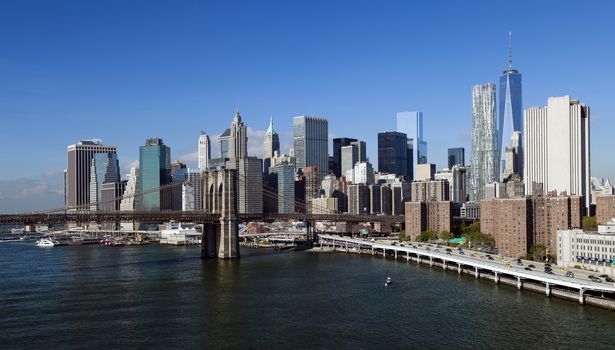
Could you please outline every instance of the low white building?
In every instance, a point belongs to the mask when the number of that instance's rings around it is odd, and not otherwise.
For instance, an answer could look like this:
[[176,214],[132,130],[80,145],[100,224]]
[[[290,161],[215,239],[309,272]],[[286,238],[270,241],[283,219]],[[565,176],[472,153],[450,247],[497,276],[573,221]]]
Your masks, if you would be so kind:
[[598,232],[585,232],[580,229],[557,230],[557,264],[566,267],[573,267],[577,266],[607,274],[615,275],[615,219],[613,219],[606,225],[598,225]]
[[202,234],[196,231],[194,225],[187,225],[175,223],[171,223],[167,224],[167,228],[160,230],[160,244],[181,245],[186,245],[201,244]]

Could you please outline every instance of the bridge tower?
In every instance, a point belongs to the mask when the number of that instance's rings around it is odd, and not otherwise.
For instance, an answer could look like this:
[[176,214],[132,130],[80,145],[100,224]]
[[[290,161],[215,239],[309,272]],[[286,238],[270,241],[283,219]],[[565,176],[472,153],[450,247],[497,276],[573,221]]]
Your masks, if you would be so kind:
[[205,213],[211,213],[220,214],[220,223],[205,223],[203,227],[202,250],[201,255],[202,259],[216,258],[221,259],[240,258],[239,243],[239,228],[237,212],[237,189],[238,175],[237,170],[221,169],[207,171],[202,173],[203,208]]

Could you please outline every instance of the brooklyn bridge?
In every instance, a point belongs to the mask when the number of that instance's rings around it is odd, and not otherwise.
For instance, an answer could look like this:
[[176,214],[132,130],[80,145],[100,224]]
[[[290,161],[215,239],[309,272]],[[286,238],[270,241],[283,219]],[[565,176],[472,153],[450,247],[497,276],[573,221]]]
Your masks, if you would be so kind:
[[[154,223],[163,223],[171,221],[199,224],[203,226],[202,248],[201,257],[205,259],[212,258],[224,259],[240,257],[239,242],[239,223],[256,222],[305,221],[308,239],[314,239],[313,227],[316,221],[343,223],[377,223],[383,226],[404,223],[404,215],[387,215],[332,213],[323,208],[308,208],[305,204],[292,199],[284,198],[274,190],[262,187],[263,201],[277,202],[280,198],[295,201],[295,213],[264,212],[260,213],[242,213],[238,210],[239,206],[238,184],[247,181],[239,177],[237,170],[221,169],[203,172],[202,188],[203,210],[185,211],[168,210],[154,211],[90,210],[92,203],[77,206],[56,208],[37,212],[0,215],[0,225],[20,225],[53,224],[57,225],[103,223],[139,222]],[[168,191],[177,186],[181,186],[181,182],[165,185],[134,194],[133,197],[141,197],[150,193]],[[123,196],[110,201],[120,201],[127,197]],[[108,200],[95,203],[104,204]]]

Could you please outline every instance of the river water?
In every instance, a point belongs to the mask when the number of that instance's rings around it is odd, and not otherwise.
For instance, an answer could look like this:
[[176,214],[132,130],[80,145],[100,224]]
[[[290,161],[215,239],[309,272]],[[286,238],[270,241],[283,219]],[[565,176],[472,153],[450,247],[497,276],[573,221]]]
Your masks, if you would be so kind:
[[[102,247],[96,246],[37,248],[30,242],[0,242],[0,349],[109,349],[228,348],[369,349],[392,348],[435,349],[449,348],[474,349],[615,349],[615,312],[526,292],[437,268],[367,256],[302,252],[276,252],[242,249],[242,259],[230,261],[200,261],[200,247],[173,247],[152,245],[143,247]],[[391,275],[393,284],[385,288],[384,280]]]

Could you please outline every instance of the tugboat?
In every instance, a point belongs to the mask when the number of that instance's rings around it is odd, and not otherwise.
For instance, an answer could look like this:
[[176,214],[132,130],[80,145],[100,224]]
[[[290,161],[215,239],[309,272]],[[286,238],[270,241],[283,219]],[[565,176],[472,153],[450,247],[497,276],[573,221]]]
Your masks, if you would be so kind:
[[385,286],[387,286],[391,284],[392,282],[392,281],[391,277],[387,277],[386,281],[385,282]]

